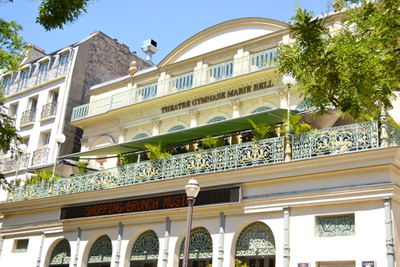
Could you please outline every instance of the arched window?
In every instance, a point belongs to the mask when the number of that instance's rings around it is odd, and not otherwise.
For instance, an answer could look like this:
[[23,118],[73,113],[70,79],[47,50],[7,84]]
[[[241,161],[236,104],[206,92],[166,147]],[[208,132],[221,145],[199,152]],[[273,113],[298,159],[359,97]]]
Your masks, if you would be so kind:
[[246,264],[249,266],[260,267],[265,266],[269,267],[271,266],[275,266],[275,243],[273,234],[271,230],[265,223],[259,222],[254,222],[249,225],[242,230],[240,234],[236,243],[236,259],[241,261],[242,264]]
[[211,119],[206,123],[208,124],[213,123],[221,121],[226,120],[226,118],[221,116],[216,116],[218,117],[215,117]]
[[265,111],[272,109],[271,108],[267,106],[262,106],[264,107],[260,107],[252,111],[251,114],[257,113]]
[[135,242],[132,248],[131,255],[131,261],[133,261],[130,266],[150,266],[154,267],[157,266],[157,261],[159,254],[159,240],[157,234],[152,230],[147,230],[140,235]]
[[245,256],[268,255],[275,255],[275,243],[273,234],[269,227],[265,224],[261,222],[254,222],[243,229],[238,238],[236,245],[236,256]]
[[[211,235],[207,229],[203,227],[197,227],[191,230],[190,239],[189,262],[189,267],[194,266],[206,266],[212,263],[212,254],[213,248]],[[185,237],[181,243],[180,252],[180,259],[182,260],[184,255],[183,254],[185,241]]]
[[62,239],[56,246],[53,250],[53,251],[50,258],[50,262],[49,266],[54,267],[65,267],[69,266],[71,254],[70,253],[70,245],[67,239]]
[[181,125],[177,125],[175,126],[174,126],[168,130],[168,132],[172,132],[181,130],[185,129],[185,127]]
[[[112,246],[111,239],[106,235],[102,235],[95,241],[91,247],[89,254],[88,265],[89,266],[109,266],[111,262],[112,252]],[[101,263],[101,265],[97,264]]]
[[148,137],[148,135],[144,133],[141,133],[132,138],[132,140],[136,140],[146,138]]

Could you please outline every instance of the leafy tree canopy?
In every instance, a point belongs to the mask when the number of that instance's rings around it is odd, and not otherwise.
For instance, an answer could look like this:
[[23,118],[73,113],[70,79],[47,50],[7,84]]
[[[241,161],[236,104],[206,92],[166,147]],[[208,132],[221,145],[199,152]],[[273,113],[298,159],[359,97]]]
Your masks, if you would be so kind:
[[0,90],[0,151],[7,152],[8,150],[12,157],[18,156],[19,151],[17,145],[22,141],[17,131],[14,126],[14,119],[7,115],[7,110],[4,106],[4,100],[2,92]]
[[381,103],[387,107],[391,107],[391,102],[395,97],[395,92],[399,91],[400,77],[400,0],[342,0],[344,16],[339,23],[340,27],[329,30],[327,26],[331,25],[332,16],[322,16],[314,18],[313,13],[301,8],[296,9],[296,14],[292,19],[296,22],[289,26],[294,39],[293,43],[280,46],[279,51],[280,57],[277,63],[279,72],[284,73],[290,72],[294,74],[299,84],[299,89],[303,96],[311,101],[312,106],[317,107],[321,113],[326,112],[332,105],[352,119],[356,119],[366,114],[372,114],[379,108],[376,104]]
[[[47,31],[55,29],[62,29],[65,24],[72,23],[77,19],[83,14],[87,12],[87,8],[90,3],[95,0],[41,0],[38,10],[38,17],[36,18],[36,22],[43,26]],[[13,0],[0,0],[0,4],[1,3],[13,2]]]
[[26,44],[19,32],[23,29],[23,28],[14,21],[8,22],[1,18],[0,19],[0,70],[11,70],[15,71],[19,67],[21,60],[23,56],[23,51],[26,47]]

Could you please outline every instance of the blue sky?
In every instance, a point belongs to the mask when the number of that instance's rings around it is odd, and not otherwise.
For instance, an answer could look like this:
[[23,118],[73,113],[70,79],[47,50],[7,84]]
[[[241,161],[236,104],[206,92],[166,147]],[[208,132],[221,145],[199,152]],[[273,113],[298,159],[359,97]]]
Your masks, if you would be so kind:
[[81,40],[88,36],[95,30],[99,30],[125,44],[130,47],[130,51],[136,51],[140,57],[145,58],[145,54],[141,50],[143,41],[150,38],[156,40],[159,51],[153,57],[153,62],[157,64],[170,52],[181,43],[195,34],[209,27],[228,20],[245,17],[264,17],[287,21],[294,15],[294,7],[296,3],[317,15],[329,11],[328,4],[329,0],[235,0],[199,0],[195,1],[185,0],[155,0],[151,1],[123,0],[96,0],[88,7],[88,13],[79,18],[76,22],[65,26],[63,30],[54,30],[46,32],[40,25],[35,22],[38,13],[37,8],[40,0],[14,0],[14,3],[10,3],[0,6],[0,17],[8,21],[13,20],[23,26],[22,34],[26,41],[39,47],[50,53]]

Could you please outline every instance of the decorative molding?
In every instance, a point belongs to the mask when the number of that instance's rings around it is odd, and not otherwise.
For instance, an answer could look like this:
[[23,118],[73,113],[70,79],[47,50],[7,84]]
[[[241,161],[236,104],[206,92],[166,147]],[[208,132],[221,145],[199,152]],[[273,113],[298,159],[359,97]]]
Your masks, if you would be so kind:
[[238,111],[242,108],[243,104],[243,102],[242,102],[238,99],[231,101],[230,103],[231,107],[232,105],[233,111]]
[[125,137],[127,133],[128,129],[127,129],[124,127],[120,127],[117,131],[119,135],[120,136]]
[[189,115],[191,120],[193,120],[197,121],[199,119],[200,113],[197,109],[193,109],[195,110],[191,110],[188,112],[188,116]]
[[158,119],[152,119],[151,121],[152,126],[153,124],[153,128],[160,129],[162,122],[162,121],[157,118]]

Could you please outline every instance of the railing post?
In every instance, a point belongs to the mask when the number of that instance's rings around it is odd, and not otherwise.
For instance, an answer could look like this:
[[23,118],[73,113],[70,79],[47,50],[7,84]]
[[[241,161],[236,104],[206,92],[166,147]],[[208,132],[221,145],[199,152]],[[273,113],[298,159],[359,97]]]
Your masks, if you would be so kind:
[[380,139],[381,143],[380,147],[385,148],[383,147],[388,147],[388,138],[387,127],[386,122],[387,124],[387,120],[385,108],[382,104],[381,117],[380,116],[381,125],[381,134]]

